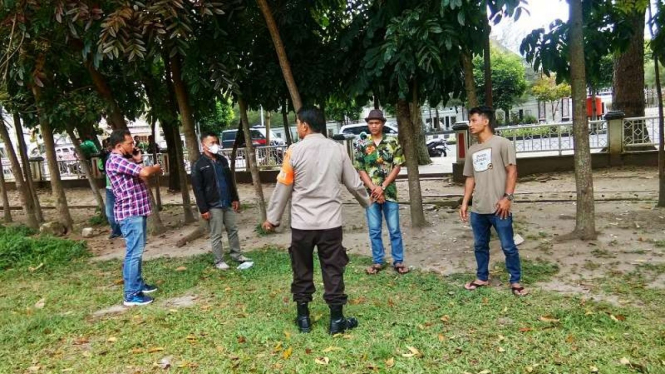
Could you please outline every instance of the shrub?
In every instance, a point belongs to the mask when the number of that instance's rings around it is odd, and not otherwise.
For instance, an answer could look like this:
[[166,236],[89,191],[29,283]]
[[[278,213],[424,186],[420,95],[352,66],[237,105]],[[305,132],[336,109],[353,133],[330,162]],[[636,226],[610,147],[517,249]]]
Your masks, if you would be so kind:
[[29,266],[36,266],[42,263],[47,266],[57,266],[67,264],[76,259],[91,256],[84,241],[80,242],[48,236],[36,235],[35,231],[25,226],[12,226],[8,227],[0,226],[0,270],[11,268]]

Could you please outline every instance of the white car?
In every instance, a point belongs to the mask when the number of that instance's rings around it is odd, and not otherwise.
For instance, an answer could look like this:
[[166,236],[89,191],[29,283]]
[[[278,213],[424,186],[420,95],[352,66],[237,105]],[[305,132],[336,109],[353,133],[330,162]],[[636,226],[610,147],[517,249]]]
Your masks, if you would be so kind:
[[[271,146],[282,146],[286,144],[284,140],[278,137],[275,132],[271,129],[270,132],[270,140]],[[265,127],[257,126],[253,126],[251,129],[257,130],[262,134],[265,139],[266,137],[266,129]]]
[[[370,134],[368,126],[366,123],[361,123],[357,124],[345,125],[341,127],[340,132],[341,134],[350,135],[355,135],[357,139],[357,137],[362,133]],[[397,129],[390,124],[386,123],[383,128],[383,133],[388,135],[397,136],[398,134]]]

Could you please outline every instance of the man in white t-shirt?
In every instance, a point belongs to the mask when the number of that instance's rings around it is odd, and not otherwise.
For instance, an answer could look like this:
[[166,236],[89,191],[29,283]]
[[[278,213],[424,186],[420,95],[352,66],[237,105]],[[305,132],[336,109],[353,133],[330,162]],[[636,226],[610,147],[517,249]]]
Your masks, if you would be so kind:
[[[474,251],[477,264],[477,279],[464,285],[468,291],[489,285],[489,251],[490,231],[493,226],[497,233],[506,259],[506,266],[510,276],[510,285],[512,293],[517,296],[524,296],[529,293],[521,285],[521,267],[518,249],[513,240],[513,232],[511,207],[517,180],[516,156],[512,142],[494,134],[494,111],[491,107],[481,106],[469,110],[469,127],[471,134],[478,138],[478,143],[471,146],[466,155],[463,173],[466,179],[463,202],[460,211],[460,215],[463,221],[470,221],[474,235]],[[473,194],[473,199],[470,213],[468,204]]]

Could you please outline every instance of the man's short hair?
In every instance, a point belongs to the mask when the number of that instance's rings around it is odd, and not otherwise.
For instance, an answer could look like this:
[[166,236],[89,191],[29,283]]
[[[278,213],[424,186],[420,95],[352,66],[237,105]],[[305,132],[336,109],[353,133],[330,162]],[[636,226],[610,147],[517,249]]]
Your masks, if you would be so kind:
[[302,122],[307,123],[314,133],[322,133],[325,135],[326,124],[323,112],[319,108],[313,107],[302,107],[297,113],[297,118]]
[[109,138],[109,141],[112,148],[114,148],[119,144],[125,141],[125,136],[130,136],[131,138],[131,132],[130,134],[129,130],[123,129],[118,129],[113,131]]
[[218,139],[219,141],[219,137],[216,133],[212,132],[206,132],[201,134],[200,140],[202,141],[209,137],[214,137]]
[[496,126],[495,112],[491,107],[487,106],[478,106],[469,110],[469,117],[474,114],[477,114],[486,118],[489,122],[490,129],[491,129],[493,133]]

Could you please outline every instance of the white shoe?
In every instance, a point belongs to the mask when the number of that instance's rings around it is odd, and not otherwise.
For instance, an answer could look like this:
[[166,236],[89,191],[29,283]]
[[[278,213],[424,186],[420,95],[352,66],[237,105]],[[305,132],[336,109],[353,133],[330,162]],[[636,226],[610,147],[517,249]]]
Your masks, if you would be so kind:
[[230,269],[229,265],[228,265],[223,261],[222,261],[216,264],[215,263],[215,267],[220,270],[226,270]]
[[234,260],[239,263],[251,262],[252,260],[249,258],[243,255],[241,255],[234,259]]

